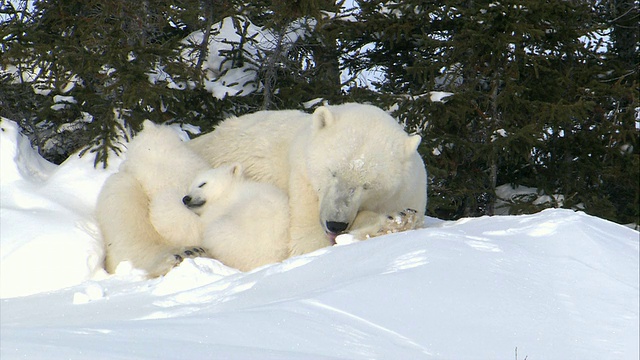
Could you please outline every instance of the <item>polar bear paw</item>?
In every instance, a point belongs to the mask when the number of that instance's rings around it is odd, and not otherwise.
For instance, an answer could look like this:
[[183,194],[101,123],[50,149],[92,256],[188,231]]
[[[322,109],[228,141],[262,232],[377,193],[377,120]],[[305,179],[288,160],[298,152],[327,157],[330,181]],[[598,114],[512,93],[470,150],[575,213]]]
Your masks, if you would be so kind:
[[180,249],[177,253],[173,254],[174,259],[177,265],[187,258],[191,258],[202,257],[207,256],[205,249],[201,247],[187,247]]
[[415,209],[405,209],[405,210],[386,215],[375,214],[375,216],[369,214],[367,217],[363,217],[364,225],[362,220],[358,227],[350,232],[357,240],[363,240],[378,236],[415,229],[421,227],[423,224],[423,218]]
[[398,213],[388,215],[382,227],[377,235],[381,235],[415,229],[422,226],[422,220],[417,211],[413,209],[405,209],[404,211],[396,212]]
[[147,273],[150,278],[166,275],[169,271],[181,263],[188,258],[205,257],[209,257],[209,256],[204,248],[197,246],[188,246],[186,247],[182,247],[162,249],[155,259],[155,261],[150,261],[148,265],[143,268]]
[[416,229],[422,226],[422,218],[415,209],[406,209],[405,210],[390,214],[383,220],[380,229],[372,236],[377,236]]

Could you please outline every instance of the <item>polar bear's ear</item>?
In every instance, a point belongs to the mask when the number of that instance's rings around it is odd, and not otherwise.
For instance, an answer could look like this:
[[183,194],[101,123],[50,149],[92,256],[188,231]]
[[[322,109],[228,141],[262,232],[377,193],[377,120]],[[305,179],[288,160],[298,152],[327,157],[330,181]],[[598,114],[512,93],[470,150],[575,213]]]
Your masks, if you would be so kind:
[[419,135],[412,135],[414,136],[409,136],[405,141],[405,155],[407,158],[409,157],[416,152],[421,142],[421,136]]
[[142,126],[143,124],[142,128],[145,130],[148,130],[156,127],[156,125],[151,121],[147,119],[148,120],[144,120]]
[[321,106],[315,110],[312,116],[313,122],[313,126],[315,130],[319,130],[327,127],[332,125],[335,121],[335,119],[333,115],[327,107]]
[[236,162],[236,163],[231,164],[231,172],[234,177],[241,177],[243,174],[243,169],[244,171],[242,164]]

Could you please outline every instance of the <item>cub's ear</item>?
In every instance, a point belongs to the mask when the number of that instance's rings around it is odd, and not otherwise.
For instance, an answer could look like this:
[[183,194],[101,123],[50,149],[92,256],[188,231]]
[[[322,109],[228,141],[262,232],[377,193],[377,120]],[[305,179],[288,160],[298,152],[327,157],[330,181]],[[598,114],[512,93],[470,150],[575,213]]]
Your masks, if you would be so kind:
[[409,157],[414,154],[417,150],[421,142],[421,136],[419,135],[413,135],[408,137],[405,141],[405,157]]
[[330,110],[326,106],[321,106],[315,110],[312,116],[314,130],[320,130],[327,127],[332,125],[335,121],[334,117]]
[[239,177],[243,176],[244,169],[242,164],[235,162],[230,165],[231,169],[231,172],[234,177]]

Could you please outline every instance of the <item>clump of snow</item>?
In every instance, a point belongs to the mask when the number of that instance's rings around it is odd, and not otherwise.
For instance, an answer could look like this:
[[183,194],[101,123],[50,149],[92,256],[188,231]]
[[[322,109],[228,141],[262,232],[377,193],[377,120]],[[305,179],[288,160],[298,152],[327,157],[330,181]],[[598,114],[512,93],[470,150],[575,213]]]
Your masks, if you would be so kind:
[[497,129],[491,136],[491,141],[494,142],[501,138],[505,138],[508,137],[508,134],[506,130],[504,129]]
[[497,199],[495,207],[495,213],[498,215],[509,215],[515,206],[527,204],[543,207],[550,205],[557,207],[562,207],[564,204],[565,196],[561,194],[546,195],[538,189],[524,186],[516,186],[514,187],[509,184],[505,184],[496,187],[496,193]]
[[177,267],[165,276],[158,284],[152,292],[155,295],[167,295],[189,290],[218,281],[228,276],[240,273],[240,271],[226,266],[214,259],[202,258],[197,258],[193,259],[186,259]]
[[349,234],[336,237],[338,245],[243,273],[210,259],[188,259],[165,276],[150,280],[124,262],[112,276],[100,269],[104,249],[92,213],[101,184],[113,170],[93,169],[92,161],[74,156],[58,167],[43,160],[30,147],[13,122],[3,119],[1,126],[0,295],[1,358],[135,358],[139,359],[182,358],[292,359],[308,358],[389,359],[513,359],[516,347],[519,359],[637,359],[639,355],[639,232],[577,211],[550,209],[534,215],[485,217],[446,222],[426,217],[424,229],[387,235],[356,243]]
[[306,109],[310,109],[319,104],[324,103],[326,104],[326,101],[322,98],[315,98],[313,99],[302,103],[302,106]]
[[360,241],[356,239],[353,235],[349,234],[341,234],[336,237],[335,240],[336,245],[348,245]]
[[73,304],[85,304],[97,300],[104,298],[104,289],[100,284],[96,283],[87,283],[83,290],[75,293],[73,297]]
[[445,99],[447,98],[454,95],[454,94],[450,92],[436,91],[431,91],[430,93],[429,91],[430,99],[433,102],[439,102],[444,103],[448,100]]

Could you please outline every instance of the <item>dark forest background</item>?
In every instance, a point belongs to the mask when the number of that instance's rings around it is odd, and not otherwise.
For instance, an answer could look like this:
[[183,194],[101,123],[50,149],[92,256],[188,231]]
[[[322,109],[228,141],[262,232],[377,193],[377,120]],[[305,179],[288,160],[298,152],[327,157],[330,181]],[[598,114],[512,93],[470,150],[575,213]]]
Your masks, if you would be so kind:
[[58,164],[78,150],[95,157],[96,166],[107,166],[110,156],[117,156],[124,140],[139,131],[142,121],[198,125],[205,133],[223,118],[264,109],[302,109],[309,111],[321,103],[365,102],[387,109],[411,131],[424,137],[420,150],[430,173],[428,214],[445,219],[484,215],[530,213],[549,207],[572,208],[622,223],[639,223],[639,153],[640,106],[638,102],[639,34],[639,2],[627,0],[357,1],[351,3],[320,0],[297,1],[143,0],[60,0],[56,1],[3,1],[0,10],[0,115],[18,122],[42,156]]

